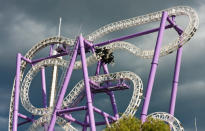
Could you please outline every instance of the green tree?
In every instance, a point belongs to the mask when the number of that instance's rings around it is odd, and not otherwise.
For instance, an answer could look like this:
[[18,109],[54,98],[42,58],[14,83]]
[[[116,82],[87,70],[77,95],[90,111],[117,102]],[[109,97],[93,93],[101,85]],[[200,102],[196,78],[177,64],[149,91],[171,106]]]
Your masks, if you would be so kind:
[[130,117],[124,117],[118,121],[114,123],[109,127],[106,128],[105,131],[170,131],[170,129],[169,125],[164,122],[163,121],[151,118],[148,118],[147,121],[142,124],[141,120],[140,120],[137,118],[129,116]]
[[118,121],[114,123],[109,127],[106,128],[105,131],[140,131],[141,125],[141,121],[138,119],[134,117],[128,116],[130,117],[124,117]]
[[146,122],[142,124],[141,128],[142,130],[143,131],[171,131],[169,125],[162,121],[157,119],[152,118],[148,118]]

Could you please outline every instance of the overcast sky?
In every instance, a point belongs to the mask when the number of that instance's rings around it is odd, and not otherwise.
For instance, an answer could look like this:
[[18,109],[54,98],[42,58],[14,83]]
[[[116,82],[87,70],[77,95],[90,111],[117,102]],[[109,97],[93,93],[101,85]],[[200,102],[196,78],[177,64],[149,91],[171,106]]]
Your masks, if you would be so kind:
[[[202,131],[205,130],[205,112],[205,65],[204,54],[205,47],[204,42],[205,18],[204,14],[205,10],[205,0],[100,0],[57,0],[36,0],[6,1],[0,0],[0,43],[1,44],[0,53],[0,127],[2,131],[7,130],[9,104],[15,70],[16,55],[19,51],[24,55],[28,50],[38,42],[49,37],[54,36],[58,34],[58,29],[59,17],[62,17],[62,27],[61,34],[66,37],[73,38],[81,33],[84,35],[90,34],[101,26],[120,20],[146,14],[175,6],[184,5],[192,7],[198,13],[200,22],[199,28],[193,38],[184,46],[178,92],[175,113],[176,117],[180,120],[186,131],[194,131],[194,118],[197,118],[198,131]],[[149,114],[153,112],[160,111],[168,112],[169,106],[169,100],[171,92],[171,86],[173,74],[176,51],[170,55],[160,58],[158,69],[150,103]],[[135,57],[124,52],[115,52],[116,63],[115,66],[110,66],[110,72],[129,70],[136,73],[142,78],[145,93],[151,60],[147,60]],[[154,47],[157,34],[155,34],[137,39],[134,39],[130,41],[134,44],[145,49]],[[101,41],[113,38],[124,34],[153,28],[159,26],[159,22],[142,26],[136,27],[130,30],[126,30],[123,32],[115,33],[105,36]],[[170,42],[176,38],[176,33],[172,30],[166,32],[163,40],[163,44]],[[184,28],[186,25],[188,20],[180,17],[176,19],[178,24]],[[108,102],[108,99],[97,97],[95,102],[98,107],[104,107],[99,103],[104,102]],[[126,100],[118,105],[120,112],[122,112],[126,107]],[[118,103],[124,99],[117,94]],[[136,115],[138,118],[141,110],[140,108],[139,110]],[[78,76],[79,71],[75,73],[74,77]],[[91,72],[95,70],[92,67],[90,71]],[[77,84],[73,80],[72,85]],[[35,97],[35,94],[31,96]]]

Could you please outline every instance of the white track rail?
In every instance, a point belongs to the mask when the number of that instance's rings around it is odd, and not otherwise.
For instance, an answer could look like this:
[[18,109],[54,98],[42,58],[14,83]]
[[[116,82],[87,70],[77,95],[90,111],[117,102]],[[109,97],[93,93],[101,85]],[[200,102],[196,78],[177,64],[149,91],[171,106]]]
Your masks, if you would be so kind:
[[148,116],[148,117],[152,117],[152,118],[161,120],[166,122],[169,123],[173,130],[174,131],[184,131],[184,129],[181,124],[179,120],[170,114],[165,112],[155,112],[149,115]]

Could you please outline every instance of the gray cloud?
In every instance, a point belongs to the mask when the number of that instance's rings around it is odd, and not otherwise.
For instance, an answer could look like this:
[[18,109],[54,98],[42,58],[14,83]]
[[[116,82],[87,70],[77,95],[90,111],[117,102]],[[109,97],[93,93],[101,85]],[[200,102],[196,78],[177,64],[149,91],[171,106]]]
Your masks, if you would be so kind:
[[[60,16],[63,18],[62,25],[62,35],[67,37],[74,38],[79,32],[83,32],[84,35],[88,34],[100,27],[111,22],[141,15],[179,5],[188,5],[194,8],[199,15],[200,23],[199,29],[193,38],[184,46],[178,93],[176,107],[176,117],[180,120],[187,131],[194,129],[194,117],[197,116],[199,131],[205,129],[203,119],[205,116],[204,111],[205,107],[203,101],[205,98],[204,92],[205,88],[204,76],[205,72],[204,68],[205,62],[203,59],[205,46],[204,45],[204,40],[205,18],[204,14],[205,8],[205,2],[202,0],[195,1],[187,0],[156,0],[154,3],[149,0],[138,1],[134,0],[120,1],[97,1],[93,0],[89,1],[82,1],[78,0],[72,1],[67,1],[63,0],[59,1],[45,1],[2,1],[0,7],[0,25],[1,29],[0,34],[1,43],[0,54],[0,58],[4,61],[0,63],[1,80],[0,97],[1,101],[0,106],[0,124],[3,125],[2,129],[7,130],[7,123],[9,99],[13,82],[13,77],[15,73],[15,54],[20,51],[24,54],[36,43],[50,36],[57,35],[58,24],[58,20]],[[175,55],[176,51],[172,55],[163,57],[160,60],[154,88],[150,105],[149,113],[156,111],[168,111],[172,80],[174,67]],[[151,60],[146,60],[132,56],[126,53],[116,52],[116,63],[115,67],[110,67],[112,73],[113,72],[123,70],[129,70],[139,74],[143,81],[144,85],[144,93],[146,89],[146,86]],[[156,36],[155,34],[144,37],[129,41],[145,49],[150,48],[150,44],[154,47]],[[124,34],[147,29],[158,26],[158,23],[154,23],[128,30],[106,36],[101,40],[106,40]],[[173,40],[176,37],[172,30],[165,33],[164,42]],[[99,103],[109,103],[106,98],[101,99],[99,98],[96,102],[96,106],[104,107]],[[185,25],[186,21],[182,18],[178,19],[178,21],[181,26]],[[139,116],[140,109],[136,115]],[[76,78],[79,73],[74,75]]]

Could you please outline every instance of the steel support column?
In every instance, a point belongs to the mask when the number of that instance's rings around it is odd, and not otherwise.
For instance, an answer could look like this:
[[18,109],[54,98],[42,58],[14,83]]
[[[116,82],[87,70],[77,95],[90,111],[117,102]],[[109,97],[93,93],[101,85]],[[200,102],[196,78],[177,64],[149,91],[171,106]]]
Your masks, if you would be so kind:
[[141,118],[142,122],[145,122],[148,110],[150,100],[153,86],[156,72],[159,58],[161,46],[162,44],[162,40],[165,28],[166,21],[168,16],[168,13],[163,11],[160,25],[160,29],[158,35],[156,44],[153,58],[152,60],[150,73],[149,75],[147,89],[145,99],[143,106],[142,112],[141,114]]
[[172,86],[172,90],[170,104],[169,113],[172,115],[174,115],[175,107],[177,92],[179,77],[181,62],[182,55],[182,51],[183,49],[181,45],[179,45],[179,47],[177,51],[176,60],[174,74],[173,82]]
[[87,103],[89,115],[89,121],[90,119],[89,123],[91,128],[91,131],[96,131],[95,121],[93,107],[91,92],[89,79],[87,66],[86,59],[84,43],[84,38],[82,37],[82,33],[79,37],[80,45],[81,58],[83,71],[84,81],[86,92]]
[[46,82],[45,71],[45,67],[43,67],[41,68],[41,72],[42,86],[42,95],[43,101],[43,105],[46,109],[47,105],[47,100],[46,87]]
[[19,53],[17,54],[16,67],[16,75],[15,82],[14,101],[14,105],[13,109],[14,107],[13,114],[13,131],[17,131],[18,123],[18,117],[19,101],[20,85],[20,81],[21,73],[20,75],[21,71],[20,73],[21,61],[21,54]]
[[[119,116],[116,102],[115,97],[113,92],[111,91],[112,92],[108,92],[108,94],[110,97],[111,102],[113,110],[114,116],[117,118],[115,119],[119,119]],[[109,74],[108,68],[106,63],[105,65],[103,62],[103,69],[105,74]]]

